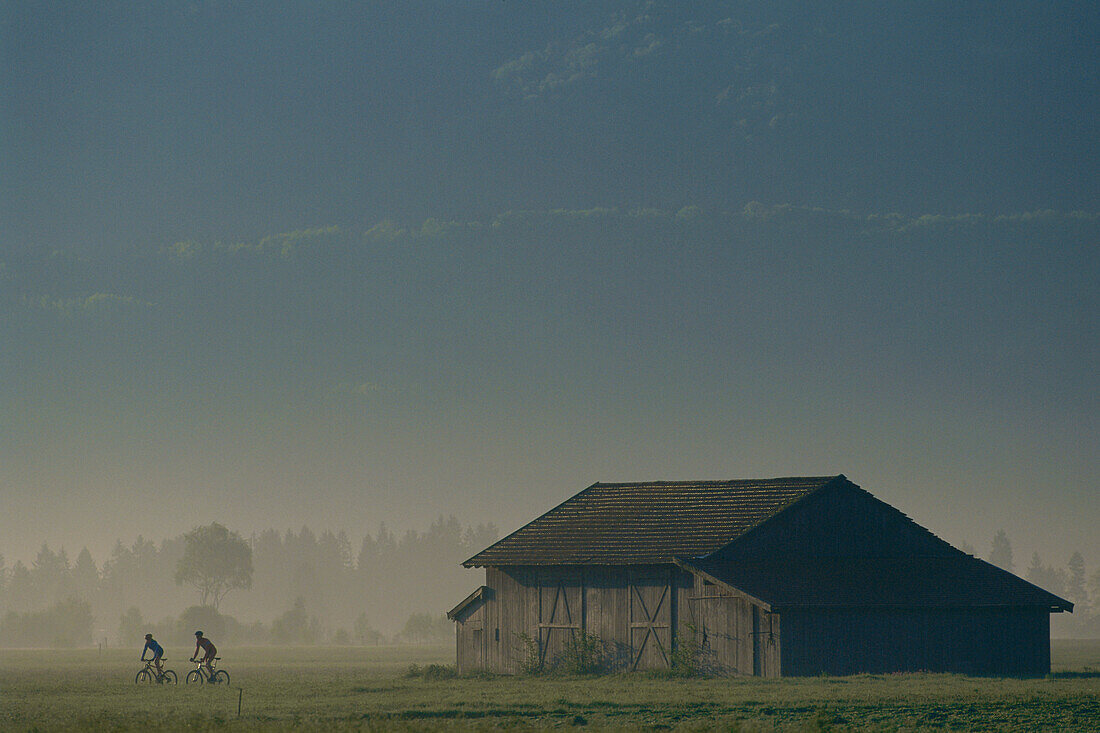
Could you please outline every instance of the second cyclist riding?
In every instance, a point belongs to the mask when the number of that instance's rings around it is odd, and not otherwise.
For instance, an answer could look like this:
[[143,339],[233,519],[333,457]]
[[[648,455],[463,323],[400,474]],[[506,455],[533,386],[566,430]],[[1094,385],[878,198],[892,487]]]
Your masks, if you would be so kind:
[[[214,670],[213,673],[209,672],[202,660],[195,659],[191,659],[196,665],[196,669],[189,671],[185,679],[186,684],[192,684],[196,683],[201,684],[207,683],[214,684],[228,685],[230,681],[230,675],[224,670]],[[214,657],[210,665],[211,669],[215,668],[220,657]]]

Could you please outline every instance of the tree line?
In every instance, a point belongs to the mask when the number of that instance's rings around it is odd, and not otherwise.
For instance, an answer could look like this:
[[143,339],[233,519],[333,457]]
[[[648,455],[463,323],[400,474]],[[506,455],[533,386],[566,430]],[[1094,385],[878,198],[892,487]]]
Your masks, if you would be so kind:
[[[1039,553],[1034,551],[1026,571],[1017,567],[1011,543],[1004,529],[1000,529],[993,537],[988,559],[990,563],[1010,572],[1017,573],[1030,582],[1073,603],[1075,608],[1073,614],[1054,614],[1051,618],[1052,633],[1057,636],[1072,636],[1090,638],[1100,637],[1100,569],[1089,576],[1083,556],[1079,551],[1073,552],[1064,567],[1045,564]],[[974,549],[965,544],[962,549],[974,555]]]
[[[217,523],[157,543],[140,536],[128,546],[117,540],[109,556],[99,564],[85,548],[72,561],[64,549],[55,551],[44,543],[29,567],[18,560],[9,568],[0,555],[0,646],[76,646],[94,643],[135,644],[149,631],[169,644],[190,644],[195,628],[232,643],[318,644],[376,644],[395,641],[417,643],[450,638],[453,631],[443,613],[482,581],[477,573],[463,570],[459,563],[498,539],[494,525],[462,526],[453,516],[436,520],[426,532],[408,531],[398,537],[383,525],[354,547],[345,532],[271,529],[245,537]],[[1074,614],[1054,614],[1051,629],[1058,636],[1100,637],[1100,569],[1090,575],[1080,552],[1074,552],[1064,567],[1048,566],[1037,552],[1022,572],[1017,568],[1009,538],[1002,529],[993,538],[987,560],[1075,604]],[[963,542],[961,549],[976,556],[976,549]]]
[[169,643],[192,640],[192,631],[198,627],[238,643],[380,643],[388,641],[423,642],[454,634],[443,613],[482,582],[477,573],[466,571],[459,564],[498,538],[494,525],[462,526],[454,516],[438,519],[425,531],[408,530],[398,537],[383,524],[354,546],[345,532],[271,529],[244,537],[216,523],[158,543],[139,535],[130,545],[117,540],[109,556],[98,563],[85,547],[72,561],[65,550],[42,545],[30,567],[18,560],[9,567],[0,554],[0,646],[70,646],[97,643],[134,644],[150,631]]

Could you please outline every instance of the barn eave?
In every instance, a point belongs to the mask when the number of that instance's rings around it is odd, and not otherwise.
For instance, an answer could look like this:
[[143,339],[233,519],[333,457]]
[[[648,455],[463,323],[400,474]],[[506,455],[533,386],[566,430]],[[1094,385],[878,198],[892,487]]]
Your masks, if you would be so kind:
[[478,602],[490,598],[493,590],[487,586],[482,585],[459,603],[446,614],[449,620],[455,620],[469,607]]
[[673,564],[688,572],[698,576],[705,580],[734,593],[743,596],[755,605],[766,611],[771,612],[775,610],[771,603],[752,595],[705,571],[697,567],[686,560],[679,558],[673,558]]

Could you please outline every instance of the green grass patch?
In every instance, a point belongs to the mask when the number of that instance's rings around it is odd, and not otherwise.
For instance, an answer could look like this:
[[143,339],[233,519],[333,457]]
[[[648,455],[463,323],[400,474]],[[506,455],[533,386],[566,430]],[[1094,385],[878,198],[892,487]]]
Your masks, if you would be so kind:
[[[231,687],[134,685],[137,650],[0,651],[0,731],[158,731],[162,730],[227,731],[570,729],[580,730],[879,731],[967,730],[972,731],[1100,731],[1100,643],[1054,643],[1054,672],[1045,679],[974,678],[956,675],[869,675],[768,680],[745,678],[669,677],[643,674],[524,676],[459,676],[454,673],[452,647],[224,649],[222,663],[233,679]],[[170,659],[167,666],[183,676],[188,667]]]

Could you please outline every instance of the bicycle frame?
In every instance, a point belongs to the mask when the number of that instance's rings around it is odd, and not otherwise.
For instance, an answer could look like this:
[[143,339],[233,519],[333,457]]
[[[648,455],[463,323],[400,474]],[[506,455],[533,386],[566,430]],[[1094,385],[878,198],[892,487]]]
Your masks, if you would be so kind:
[[211,678],[217,671],[217,662],[218,658],[216,658],[210,662],[209,670],[207,664],[203,661],[199,659],[191,660],[196,666],[196,669],[207,679]]
[[[136,681],[140,682],[143,674],[148,673],[150,677],[150,681],[160,684],[166,682],[173,684],[177,684],[177,677],[174,671],[168,669],[158,670],[155,664],[155,659],[142,660],[146,664],[137,674]],[[166,661],[166,657],[161,657],[161,663]]]

